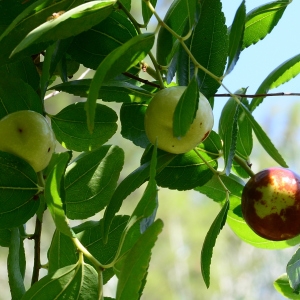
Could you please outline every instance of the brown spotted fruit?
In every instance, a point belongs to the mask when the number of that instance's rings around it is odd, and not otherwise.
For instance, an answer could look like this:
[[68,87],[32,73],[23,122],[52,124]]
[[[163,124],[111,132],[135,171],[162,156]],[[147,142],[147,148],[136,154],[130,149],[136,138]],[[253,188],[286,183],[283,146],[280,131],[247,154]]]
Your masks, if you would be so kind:
[[300,234],[300,177],[291,170],[277,167],[273,167],[261,171],[254,175],[247,183],[244,188],[242,193],[241,206],[243,216],[246,222],[253,231],[260,236],[266,239],[276,241],[288,240]]
[[157,147],[165,151],[176,154],[185,153],[193,149],[207,137],[212,129],[214,122],[213,112],[209,102],[203,94],[199,93],[199,100],[198,109],[194,120],[185,136],[178,138],[173,135],[173,117],[175,109],[180,98],[187,86],[175,86],[173,87],[166,88],[156,93],[149,104],[145,114],[145,131],[149,141],[154,145],[157,139]]
[[36,172],[43,170],[49,163],[55,149],[56,141],[54,134],[51,127],[44,116],[36,112],[28,110],[21,110],[7,115],[0,120],[0,150],[17,156],[28,162]]

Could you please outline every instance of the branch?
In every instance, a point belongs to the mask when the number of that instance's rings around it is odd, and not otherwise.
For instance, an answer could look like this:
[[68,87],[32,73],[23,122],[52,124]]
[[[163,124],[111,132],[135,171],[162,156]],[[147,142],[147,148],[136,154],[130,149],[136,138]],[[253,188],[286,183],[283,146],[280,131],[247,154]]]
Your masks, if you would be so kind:
[[[276,93],[258,94],[236,94],[234,95],[240,97],[245,98],[255,98],[262,97],[279,96],[300,96],[300,93],[296,93],[282,92],[278,92],[280,93]],[[231,97],[231,94],[215,94],[214,97]]]

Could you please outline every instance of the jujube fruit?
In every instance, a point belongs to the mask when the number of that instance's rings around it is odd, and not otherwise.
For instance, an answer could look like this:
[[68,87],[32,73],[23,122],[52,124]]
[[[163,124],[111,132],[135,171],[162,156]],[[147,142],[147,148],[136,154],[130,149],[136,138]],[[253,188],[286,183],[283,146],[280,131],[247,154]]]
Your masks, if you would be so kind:
[[261,171],[254,175],[246,184],[242,193],[241,207],[244,219],[251,229],[260,236],[269,240],[280,241],[290,239],[300,234],[300,177],[291,170],[277,167],[273,167]]
[[181,96],[187,87],[184,86],[178,86],[174,87],[166,88],[156,93],[149,104],[145,114],[145,128],[146,134],[150,142],[153,144],[157,141],[157,147],[168,152],[178,154],[185,153],[193,149],[207,137],[212,129],[214,123],[214,119],[212,109],[208,101],[203,94],[199,93],[199,103],[195,118],[188,131],[185,136],[178,138],[173,135],[173,117],[176,106]]
[[55,149],[56,140],[51,127],[44,116],[36,112],[28,110],[21,110],[7,115],[0,120],[0,150],[17,156],[28,162],[37,173],[42,170],[48,165],[53,153]]

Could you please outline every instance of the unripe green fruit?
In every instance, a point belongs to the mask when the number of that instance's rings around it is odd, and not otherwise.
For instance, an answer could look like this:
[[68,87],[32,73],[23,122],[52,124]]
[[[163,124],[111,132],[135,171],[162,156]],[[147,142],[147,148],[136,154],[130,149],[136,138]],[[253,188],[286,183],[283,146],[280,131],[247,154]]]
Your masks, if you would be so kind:
[[54,151],[56,140],[52,129],[44,116],[36,112],[27,110],[22,110],[9,114],[0,120],[0,150],[17,156],[28,162],[37,173],[42,170],[48,165]]
[[185,153],[193,149],[207,137],[212,129],[214,121],[213,114],[210,104],[203,94],[200,93],[199,98],[199,104],[195,119],[194,120],[185,136],[178,138],[173,136],[173,115],[177,104],[186,87],[184,86],[177,86],[175,87],[166,88],[156,93],[149,104],[145,114],[145,128],[146,134],[150,142],[153,144],[157,141],[157,147],[165,151],[176,154]]
[[260,171],[251,178],[244,187],[241,200],[241,207],[244,219],[251,229],[260,236],[269,240],[280,241],[290,239],[300,234],[300,176],[288,169],[275,167]]

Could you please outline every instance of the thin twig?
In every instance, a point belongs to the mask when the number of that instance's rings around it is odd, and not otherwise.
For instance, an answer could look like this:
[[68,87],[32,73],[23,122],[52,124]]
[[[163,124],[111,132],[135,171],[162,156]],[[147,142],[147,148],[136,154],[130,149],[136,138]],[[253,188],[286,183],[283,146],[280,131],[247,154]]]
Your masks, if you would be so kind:
[[[280,92],[279,93],[275,93],[259,94],[235,94],[236,96],[244,98],[255,98],[262,97],[279,96],[300,96],[300,93],[281,92]],[[231,94],[215,94],[214,97],[231,97]]]
[[41,221],[37,215],[36,220],[35,231],[32,237],[30,238],[34,240],[34,263],[32,276],[31,285],[32,285],[39,280],[39,272],[41,267],[40,256],[41,248],[40,250],[41,242],[42,223]]

